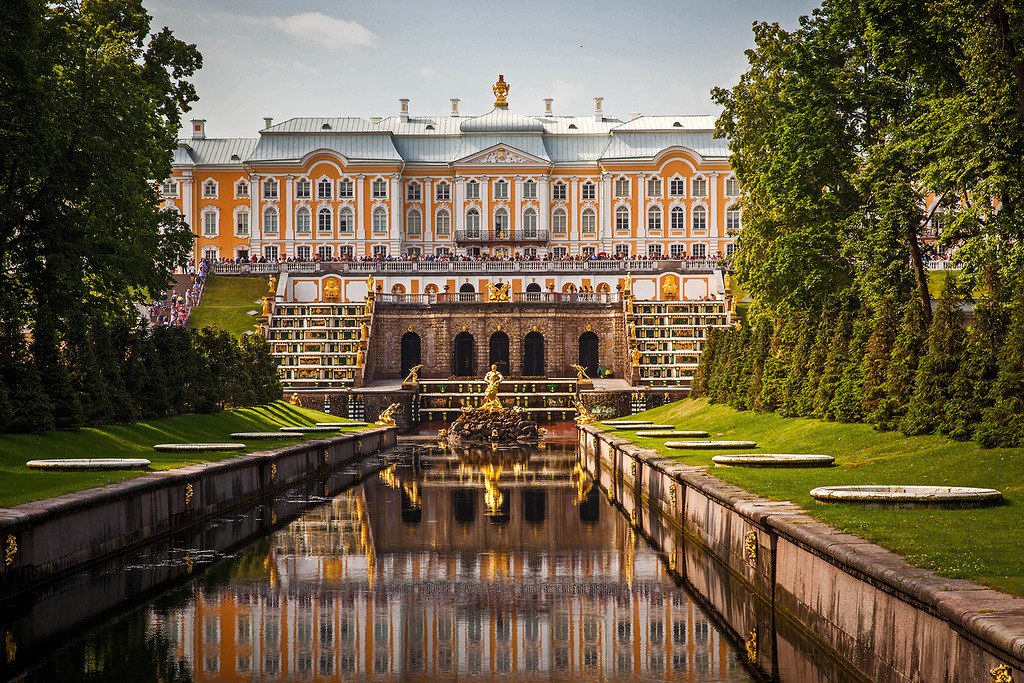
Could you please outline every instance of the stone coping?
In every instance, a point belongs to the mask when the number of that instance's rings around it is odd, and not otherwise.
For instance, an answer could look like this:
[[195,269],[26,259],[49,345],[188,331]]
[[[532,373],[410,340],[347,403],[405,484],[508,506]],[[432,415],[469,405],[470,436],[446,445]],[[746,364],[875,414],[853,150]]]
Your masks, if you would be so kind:
[[234,439],[289,439],[300,438],[301,434],[277,431],[269,432],[239,432],[231,433],[230,437]]
[[614,425],[615,429],[619,431],[655,430],[674,430],[675,425],[667,424],[656,424],[647,423],[643,424],[622,424]]
[[636,431],[636,436],[648,438],[669,438],[673,437],[686,438],[705,438],[709,437],[709,433],[705,431],[693,430],[656,430],[652,431]]
[[824,467],[829,467],[834,465],[835,460],[833,456],[814,454],[728,454],[711,457],[715,465],[729,466],[779,468]]
[[339,428],[348,427],[364,427],[369,426],[369,423],[362,421],[354,421],[350,422],[317,422],[316,427],[335,427]]
[[931,506],[958,507],[991,505],[1000,502],[1003,497],[1001,491],[986,488],[915,485],[900,486],[895,485],[849,485],[819,487],[810,491],[810,495],[817,500],[825,502],[842,502],[874,504],[918,504]]
[[911,565],[901,556],[859,537],[844,533],[808,515],[805,510],[789,501],[770,501],[709,474],[705,467],[684,464],[650,449],[639,447],[627,439],[591,426],[578,426],[579,429],[611,444],[613,448],[672,475],[675,479],[762,526],[770,529],[783,538],[837,565],[856,578],[867,581],[927,611],[934,613],[983,642],[987,643],[1020,660],[1024,660],[1024,599],[986,587],[969,580],[942,577],[929,570]]
[[159,452],[212,452],[241,451],[247,447],[244,443],[219,442],[217,443],[177,443],[157,444],[153,446],[153,449]]
[[336,426],[308,426],[304,427],[300,426],[288,426],[279,428],[281,432],[298,433],[336,432],[340,428]]
[[135,458],[94,458],[90,459],[81,458],[77,459],[47,459],[27,461],[26,466],[33,469],[52,470],[107,470],[140,469],[149,467],[151,463],[149,459]]
[[725,440],[723,441],[666,441],[664,445],[669,448],[678,449],[710,450],[727,449],[757,448],[757,443],[752,441],[731,441]]

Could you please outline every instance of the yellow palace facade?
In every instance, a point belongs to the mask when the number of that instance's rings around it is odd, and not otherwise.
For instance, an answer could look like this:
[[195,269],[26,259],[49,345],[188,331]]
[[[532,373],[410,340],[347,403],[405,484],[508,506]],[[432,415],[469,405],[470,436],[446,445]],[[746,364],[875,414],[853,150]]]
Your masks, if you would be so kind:
[[741,223],[738,185],[727,161],[727,141],[714,138],[712,116],[605,116],[599,97],[590,116],[556,115],[552,100],[546,98],[542,115],[522,115],[509,110],[507,84],[499,77],[494,109],[480,116],[463,116],[456,98],[446,116],[412,116],[409,100],[401,99],[397,117],[294,118],[278,124],[267,118],[258,138],[218,139],[206,137],[205,120],[192,121],[192,137],[178,143],[172,175],[160,188],[166,206],[180,211],[195,233],[194,259],[341,260],[381,257],[529,256],[559,258],[600,255],[641,256],[670,260],[710,259],[731,254]]

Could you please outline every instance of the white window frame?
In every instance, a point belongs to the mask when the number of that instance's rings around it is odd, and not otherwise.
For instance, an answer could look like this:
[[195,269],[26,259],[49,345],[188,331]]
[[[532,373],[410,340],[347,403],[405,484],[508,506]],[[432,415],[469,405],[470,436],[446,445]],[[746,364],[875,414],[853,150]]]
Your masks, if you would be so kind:
[[213,207],[207,207],[202,210],[202,237],[207,238],[214,238],[219,236],[219,211]]
[[213,245],[210,245],[203,248],[201,258],[208,260],[215,261],[219,260],[220,257],[219,252],[220,251],[218,247]]
[[448,209],[442,208],[437,210],[435,217],[435,232],[438,237],[449,237],[451,232],[451,214]]
[[693,197],[708,197],[708,181],[706,177],[702,175],[694,176],[691,182],[692,194]]
[[742,212],[737,205],[731,205],[726,209],[725,216],[725,225],[727,234],[741,231],[742,227]]
[[691,212],[691,221],[692,231],[695,233],[702,233],[706,232],[708,223],[708,212],[706,206],[699,204],[694,206]]
[[422,187],[420,183],[415,181],[407,183],[406,190],[406,201],[422,201]]
[[466,183],[466,199],[470,199],[477,200],[480,198],[480,183],[474,180],[472,180]]
[[323,261],[328,261],[333,259],[333,247],[328,244],[326,245],[319,245],[317,248],[317,256]]
[[280,257],[280,248],[276,245],[265,245],[263,251],[263,257],[270,261],[277,261]]
[[629,207],[621,203],[614,211],[614,228],[616,232],[628,232],[631,228],[630,211]]
[[669,182],[669,197],[685,197],[687,184],[686,179],[681,176],[677,175],[671,178]]
[[296,258],[310,260],[312,259],[312,247],[309,245],[303,244],[305,245],[297,245],[295,253]]
[[262,184],[263,191],[262,195],[264,199],[279,199],[279,183],[275,178],[270,177],[263,179]]
[[494,198],[502,200],[508,199],[509,195],[509,183],[504,180],[498,180],[494,185]]
[[164,197],[178,197],[178,182],[171,179],[166,179],[161,185],[161,195]]
[[352,259],[354,258],[355,250],[353,245],[339,245],[338,256],[340,258],[347,258]]
[[648,258],[660,260],[662,257],[662,245],[659,243],[647,244],[647,254]]
[[435,201],[451,201],[451,184],[446,181],[440,181],[435,188]]
[[329,207],[324,206],[319,208],[316,214],[317,221],[317,234],[333,234],[333,213]]
[[352,208],[346,206],[339,209],[338,223],[339,229],[339,233],[344,234],[352,234],[355,230],[355,223],[354,212]]
[[372,214],[372,229],[373,233],[378,235],[387,233],[388,229],[388,213],[387,209],[379,205],[378,207],[374,208]]
[[317,200],[328,200],[332,199],[334,182],[330,179],[322,176],[317,182]]
[[535,237],[538,235],[538,218],[536,210],[531,207],[527,207],[523,212],[523,230],[524,236]]
[[614,183],[613,196],[616,198],[630,198],[631,184],[629,177],[624,176],[620,176],[615,179]]
[[552,201],[566,201],[568,194],[568,184],[562,181],[558,181],[552,185]]
[[536,181],[532,180],[528,180],[523,183],[523,199],[537,199],[537,185]]
[[567,212],[562,208],[556,208],[552,213],[552,232],[559,235],[567,234],[568,228]]
[[506,237],[509,236],[510,226],[510,218],[508,210],[504,206],[499,206],[494,209],[493,219],[494,235]]
[[552,248],[552,257],[558,259],[563,259],[567,257],[568,253],[568,248],[564,246],[556,246]]
[[246,199],[250,197],[250,185],[248,181],[244,179],[239,179],[234,185],[234,197],[240,199]]
[[202,199],[217,199],[219,195],[219,184],[215,179],[209,178],[202,183]]
[[656,198],[662,196],[662,180],[656,177],[652,177],[647,180],[647,196]]
[[596,196],[597,184],[592,181],[585,181],[581,187],[581,200],[595,200]]
[[276,207],[272,206],[264,207],[262,214],[262,219],[263,233],[276,235],[279,234],[280,226],[279,213]]
[[653,205],[648,208],[647,219],[647,228],[649,233],[654,232],[658,233],[662,232],[663,224],[663,213],[661,207],[657,205]]
[[388,245],[374,245],[372,248],[372,255],[376,258],[378,257],[383,258],[387,258],[388,254]]
[[422,215],[419,209],[413,208],[406,212],[406,236],[418,238],[422,236]]
[[693,257],[698,258],[707,258],[708,249],[706,244],[702,243],[694,243],[691,248],[691,253]]
[[617,256],[621,255],[627,257],[631,256],[631,245],[628,243],[619,243],[614,245],[613,249],[613,253]]
[[686,227],[686,211],[684,207],[676,204],[670,211],[670,230],[675,233],[685,233]]
[[339,199],[350,199],[354,198],[354,182],[349,178],[343,178],[338,180],[338,195]]
[[597,252],[597,246],[583,246],[579,249],[582,256],[589,257],[595,256]]
[[597,212],[592,208],[586,208],[581,213],[581,234],[593,235],[597,233]]
[[479,210],[475,208],[469,208],[466,213],[466,219],[465,223],[467,236],[474,237],[479,237],[481,234],[481,223]]
[[295,181],[295,199],[312,199],[312,184],[310,180],[306,178],[300,178]]
[[674,243],[669,246],[669,254],[671,259],[678,260],[685,259],[687,252],[686,245],[682,243]]
[[[251,233],[251,220],[249,208],[238,208],[234,213],[234,235],[240,237],[248,237]],[[241,225],[243,215],[244,217],[244,226]]]
[[730,197],[737,197],[741,194],[737,178],[734,176],[729,176],[725,182],[725,194]]
[[313,219],[311,209],[307,206],[301,206],[296,209],[296,234],[310,235],[312,232]]
[[371,197],[375,199],[386,199],[388,196],[388,181],[382,178],[376,178],[371,183]]

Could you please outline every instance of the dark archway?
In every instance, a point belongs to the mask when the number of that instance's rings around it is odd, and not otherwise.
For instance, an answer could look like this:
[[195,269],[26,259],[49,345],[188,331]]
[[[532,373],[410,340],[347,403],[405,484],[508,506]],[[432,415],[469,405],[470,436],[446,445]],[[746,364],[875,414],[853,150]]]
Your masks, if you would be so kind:
[[505,376],[509,375],[510,344],[508,335],[503,332],[497,331],[492,334],[489,341],[489,365],[497,365],[498,370]]
[[408,332],[401,337],[401,351],[400,356],[401,360],[400,375],[403,379],[408,375],[411,368],[421,363],[421,341],[419,335],[413,332]]
[[470,283],[464,283],[459,289],[460,293],[475,293],[475,287]]
[[541,285],[538,283],[531,283],[527,285],[525,292],[536,292],[538,293],[542,291]]
[[587,375],[592,378],[597,377],[599,362],[599,338],[594,332],[586,331],[579,337],[578,348],[578,364],[586,369]]
[[529,332],[524,339],[523,358],[523,375],[530,377],[541,377],[545,375],[544,339],[540,333],[536,332]]
[[471,377],[476,375],[476,362],[473,335],[467,332],[461,332],[455,338],[452,359],[452,372],[453,376],[462,377]]

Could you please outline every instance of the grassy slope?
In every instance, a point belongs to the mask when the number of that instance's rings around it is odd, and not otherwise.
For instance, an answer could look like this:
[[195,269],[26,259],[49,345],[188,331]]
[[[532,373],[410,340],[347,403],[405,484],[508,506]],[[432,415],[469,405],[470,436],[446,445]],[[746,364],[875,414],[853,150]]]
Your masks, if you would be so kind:
[[[29,501],[120,481],[144,474],[146,470],[114,472],[42,472],[25,467],[25,462],[34,459],[90,457],[141,457],[152,460],[152,470],[164,470],[195,463],[233,457],[239,453],[182,454],[152,451],[153,444],[173,442],[231,442],[230,433],[241,431],[274,431],[285,425],[311,425],[318,421],[345,421],[344,419],[278,401],[265,406],[242,408],[206,415],[186,415],[130,424],[69,431],[57,431],[38,434],[0,434],[0,506],[8,507]],[[303,439],[299,437],[294,440],[246,441],[248,452],[297,443]],[[323,438],[323,434],[309,434],[308,439]],[[346,428],[341,431],[358,431],[358,428]]]
[[189,327],[200,328],[209,326],[223,330],[237,336],[252,330],[257,321],[257,316],[248,316],[247,311],[262,311],[262,298],[267,292],[267,279],[259,277],[223,276],[212,276],[208,279],[202,302],[190,314]]
[[[758,441],[760,453],[821,453],[835,456],[837,468],[782,470],[712,467],[712,474],[768,498],[794,501],[821,520],[902,554],[913,564],[935,570],[944,575],[972,579],[1004,591],[1024,596],[1024,448],[987,450],[971,442],[957,442],[936,436],[905,437],[899,434],[879,432],[867,425],[834,423],[738,411],[701,400],[685,400],[639,414],[657,423],[674,423],[678,428],[708,430],[713,437]],[[986,509],[949,510],[925,509],[899,510],[870,509],[853,505],[815,503],[808,491],[817,486],[844,484],[905,484],[960,485],[998,488],[1004,493],[1006,504]],[[712,465],[711,457],[721,452],[691,452],[661,448],[665,440],[636,438],[629,432],[616,432],[641,444],[693,465]]]

